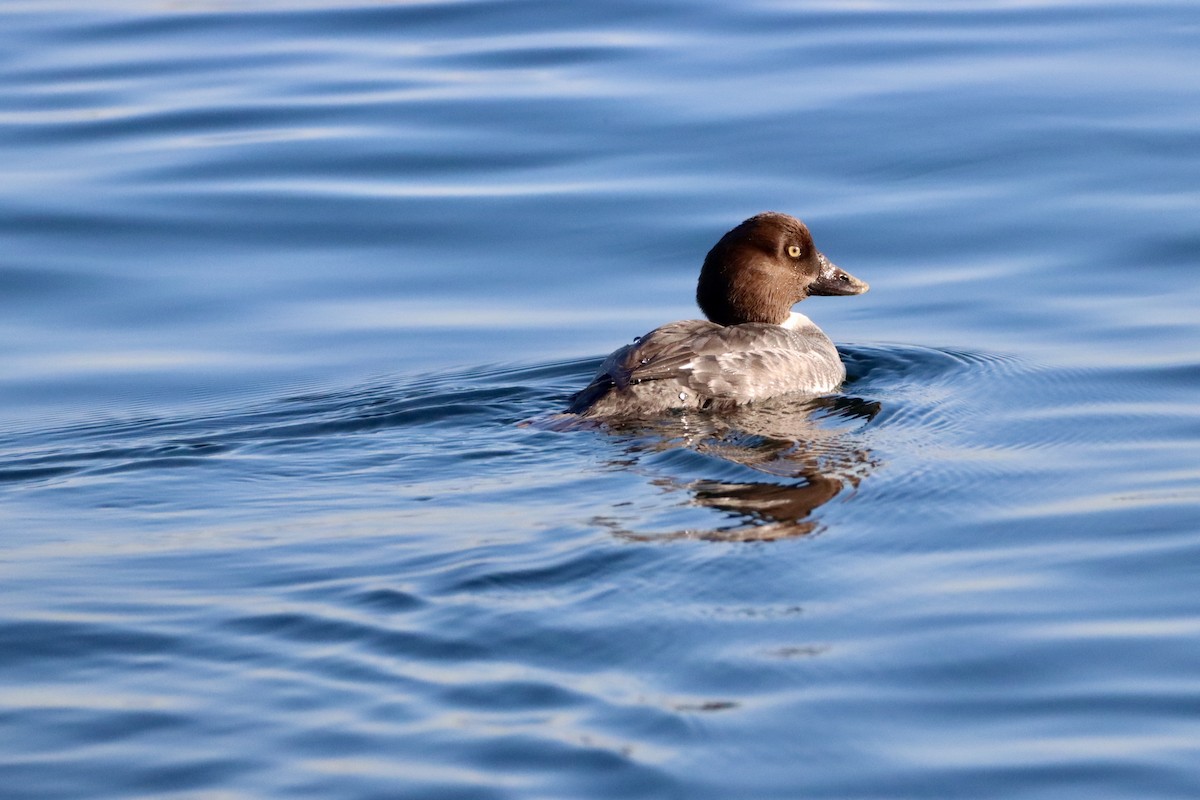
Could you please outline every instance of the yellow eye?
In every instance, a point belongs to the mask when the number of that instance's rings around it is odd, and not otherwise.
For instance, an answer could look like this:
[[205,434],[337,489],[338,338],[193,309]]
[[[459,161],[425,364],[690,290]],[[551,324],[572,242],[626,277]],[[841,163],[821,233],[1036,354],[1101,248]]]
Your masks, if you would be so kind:
[[796,258],[800,257],[801,252],[801,248],[796,245],[790,245],[788,248],[788,253],[791,257]]

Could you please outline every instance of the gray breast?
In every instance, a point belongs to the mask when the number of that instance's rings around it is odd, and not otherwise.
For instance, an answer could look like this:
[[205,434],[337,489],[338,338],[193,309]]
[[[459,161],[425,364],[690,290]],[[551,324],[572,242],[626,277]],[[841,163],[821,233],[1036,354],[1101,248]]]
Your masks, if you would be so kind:
[[622,416],[659,412],[674,408],[702,408],[730,406],[785,394],[820,395],[836,390],[846,373],[833,343],[813,324],[795,330],[756,322],[724,327],[708,321],[692,320],[666,324],[608,356],[590,385],[573,397],[568,411],[589,416]]

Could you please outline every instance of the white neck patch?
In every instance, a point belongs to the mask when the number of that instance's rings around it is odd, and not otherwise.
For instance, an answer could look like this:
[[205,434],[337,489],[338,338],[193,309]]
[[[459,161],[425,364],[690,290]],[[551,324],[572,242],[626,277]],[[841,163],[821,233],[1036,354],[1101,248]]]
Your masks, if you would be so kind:
[[790,330],[794,330],[815,325],[808,317],[798,312],[793,311],[785,321],[780,326]]

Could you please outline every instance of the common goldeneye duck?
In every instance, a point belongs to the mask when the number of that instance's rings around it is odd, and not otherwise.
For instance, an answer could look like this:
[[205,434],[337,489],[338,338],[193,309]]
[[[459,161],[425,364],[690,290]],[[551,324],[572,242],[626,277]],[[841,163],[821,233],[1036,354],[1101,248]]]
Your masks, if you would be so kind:
[[622,417],[653,414],[675,409],[724,408],[786,394],[819,395],[835,391],[845,379],[845,368],[832,341],[808,318],[790,308],[810,295],[856,295],[867,291],[869,285],[840,269],[815,248],[809,229],[799,220],[783,213],[767,212],[749,218],[725,234],[707,254],[699,278],[696,299],[707,320],[676,321],[657,328],[609,355],[590,384],[572,397],[567,412],[589,417]]

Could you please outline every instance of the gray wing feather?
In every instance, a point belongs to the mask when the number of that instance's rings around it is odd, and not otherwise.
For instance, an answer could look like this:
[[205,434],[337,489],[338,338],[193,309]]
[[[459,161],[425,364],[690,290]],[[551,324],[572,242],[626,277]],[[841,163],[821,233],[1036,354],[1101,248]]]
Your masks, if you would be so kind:
[[[571,411],[584,411],[609,394],[629,395],[629,406],[678,406],[702,404],[707,400],[728,400],[745,402],[793,392],[820,393],[834,390],[844,377],[844,368],[831,341],[816,326],[798,331],[758,322],[724,327],[701,319],[670,323],[658,328],[608,356],[593,382],[574,397]],[[694,397],[676,397],[680,390],[690,390]]]

